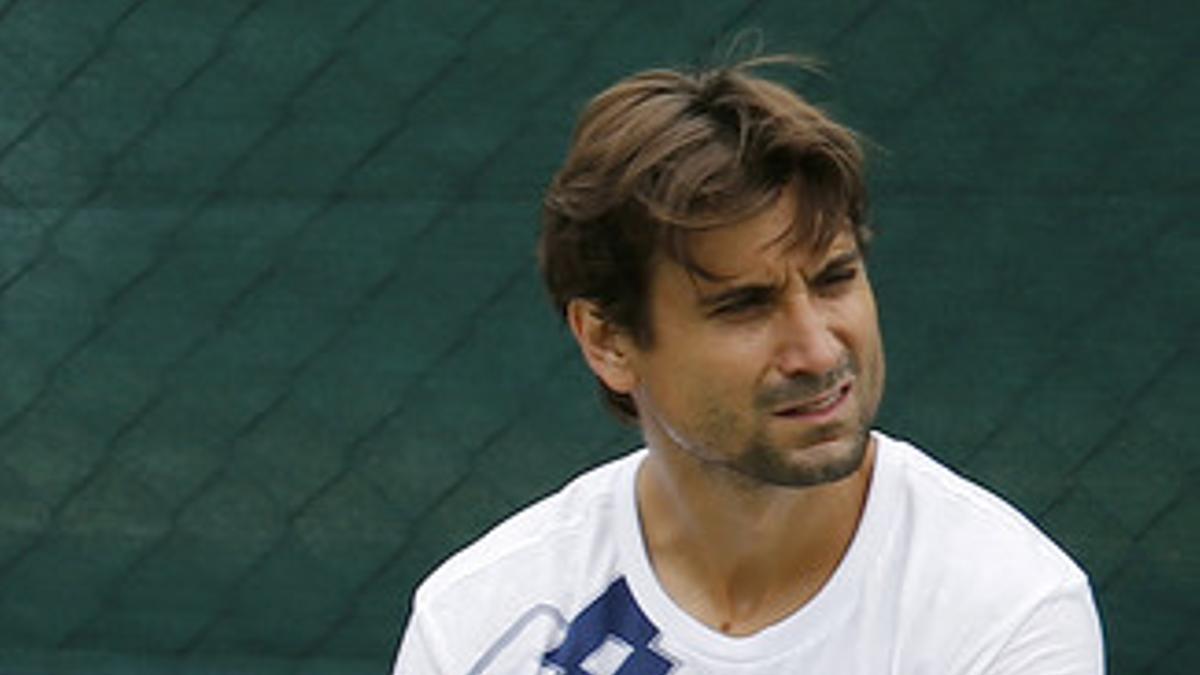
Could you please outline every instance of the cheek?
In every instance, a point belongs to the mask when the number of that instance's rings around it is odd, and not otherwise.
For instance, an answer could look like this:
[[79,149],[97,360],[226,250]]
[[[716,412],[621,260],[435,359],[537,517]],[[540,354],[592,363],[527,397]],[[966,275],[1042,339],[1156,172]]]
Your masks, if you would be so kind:
[[864,330],[863,341],[858,347],[858,353],[862,361],[863,374],[868,391],[868,395],[865,402],[868,414],[874,415],[877,411],[882,398],[886,376],[886,362],[881,335],[876,321],[872,323],[868,330]]
[[857,302],[848,304],[843,308],[840,318],[847,330],[847,337],[857,350],[866,354],[881,351],[881,338],[877,312],[872,295],[868,292]]
[[728,426],[731,417],[752,401],[755,389],[753,376],[755,372],[742,349],[714,347],[708,349],[681,351],[657,365],[653,381],[646,384],[658,407],[678,424],[706,424],[711,421],[722,426]]
[[684,331],[674,335],[671,342],[664,341],[664,360],[675,373],[687,376],[692,375],[702,379],[718,379],[724,381],[743,380],[752,376],[756,368],[769,359],[772,347],[772,335],[769,326],[761,324],[733,326],[702,322],[688,326]]

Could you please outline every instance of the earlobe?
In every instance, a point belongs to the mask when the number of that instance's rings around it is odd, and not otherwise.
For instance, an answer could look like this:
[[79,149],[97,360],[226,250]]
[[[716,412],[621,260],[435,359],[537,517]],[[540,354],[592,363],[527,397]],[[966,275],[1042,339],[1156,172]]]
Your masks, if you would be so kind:
[[613,324],[593,301],[576,298],[567,305],[567,322],[589,367],[608,388],[618,393],[630,393],[636,383],[636,376],[631,361],[632,343],[626,331]]

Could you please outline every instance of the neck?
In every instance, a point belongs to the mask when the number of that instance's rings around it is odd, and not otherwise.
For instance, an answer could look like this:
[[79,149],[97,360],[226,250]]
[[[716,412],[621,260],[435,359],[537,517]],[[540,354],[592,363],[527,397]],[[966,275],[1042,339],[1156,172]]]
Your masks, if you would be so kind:
[[751,634],[793,613],[815,596],[833,574],[853,539],[864,506],[875,455],[873,439],[862,467],[841,481],[807,488],[786,488],[753,483],[724,469],[705,465],[677,451],[652,449],[639,474],[637,484],[638,503],[648,555],[661,583],[677,604],[710,627],[734,635]]

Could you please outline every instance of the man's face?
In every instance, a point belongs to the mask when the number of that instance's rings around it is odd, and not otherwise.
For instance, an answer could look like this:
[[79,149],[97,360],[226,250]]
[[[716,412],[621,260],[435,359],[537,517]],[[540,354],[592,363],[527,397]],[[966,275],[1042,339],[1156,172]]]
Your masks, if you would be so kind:
[[649,301],[654,342],[648,347],[631,349],[632,394],[648,444],[661,450],[680,451],[703,464],[729,470],[750,482],[804,487],[838,480],[854,472],[862,464],[884,383],[884,360],[874,298],[861,254],[850,230],[838,235],[826,249],[814,252],[791,236],[797,200],[793,190],[785,190],[773,208],[743,223],[689,235],[688,245],[697,265],[720,276],[712,281],[690,273],[675,261],[661,260],[652,272]]

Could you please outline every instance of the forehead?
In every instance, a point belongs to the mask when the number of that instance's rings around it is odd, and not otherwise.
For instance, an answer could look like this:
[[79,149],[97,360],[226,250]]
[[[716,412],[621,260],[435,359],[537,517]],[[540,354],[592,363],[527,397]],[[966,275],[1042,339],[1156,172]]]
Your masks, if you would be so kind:
[[856,244],[851,226],[848,221],[841,222],[833,233],[822,232],[829,224],[804,221],[808,215],[800,212],[796,190],[784,189],[772,206],[755,216],[731,225],[686,233],[682,245],[686,261],[672,261],[657,266],[672,276],[690,277],[693,283],[703,285],[719,284],[745,277],[772,273],[781,265],[797,265],[804,267],[819,263],[828,257],[855,248]]

